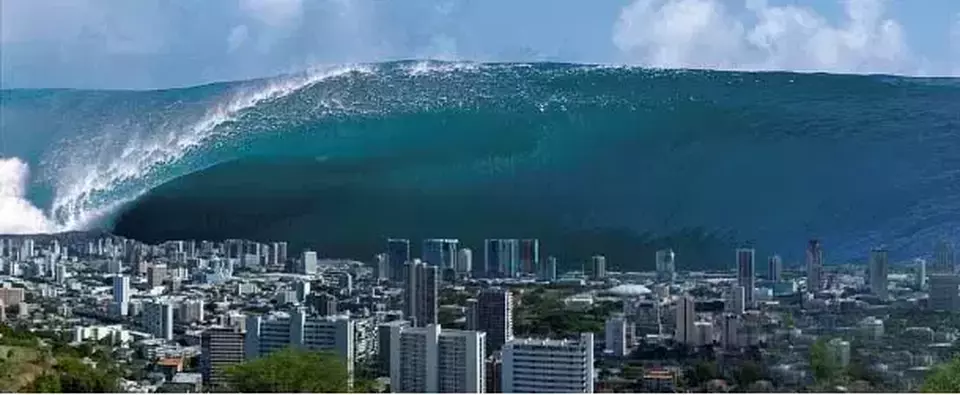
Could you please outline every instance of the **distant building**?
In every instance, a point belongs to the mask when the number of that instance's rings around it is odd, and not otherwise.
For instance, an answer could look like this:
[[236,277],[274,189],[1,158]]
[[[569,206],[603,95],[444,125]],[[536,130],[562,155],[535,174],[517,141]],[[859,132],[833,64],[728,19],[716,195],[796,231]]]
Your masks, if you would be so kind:
[[519,241],[516,239],[487,239],[484,244],[485,248],[484,263],[484,270],[478,277],[498,278],[511,277],[517,277],[520,273],[520,260]]
[[486,333],[486,356],[500,350],[505,343],[513,338],[513,299],[510,290],[499,288],[488,288],[482,290],[478,295],[477,300],[468,308],[467,329]]
[[401,393],[485,393],[484,333],[474,331],[444,330],[438,325],[432,324],[421,328],[395,327],[391,329],[391,375],[391,391]]
[[411,258],[410,247],[410,241],[406,239],[388,239],[387,244],[387,250],[390,272],[389,278],[393,281],[398,283],[406,281],[404,267]]
[[945,240],[941,240],[938,244],[936,249],[934,266],[932,272],[939,273],[956,273],[956,255],[953,244]]
[[382,253],[378,254],[374,257],[374,277],[378,280],[388,280],[390,275],[389,259],[387,254]]
[[440,271],[448,269],[455,269],[459,240],[455,239],[424,239],[422,245],[422,260],[431,265],[437,266]]
[[142,325],[147,332],[159,338],[167,340],[173,340],[174,306],[170,301],[163,300],[157,301],[150,301],[144,304],[142,316]]
[[734,350],[744,346],[741,340],[742,320],[741,316],[736,314],[726,314],[721,317],[721,331],[720,338],[721,346],[725,349]]
[[888,264],[887,251],[884,249],[876,249],[871,252],[869,264],[869,288],[872,294],[881,299],[887,299],[888,295],[887,285],[888,275]]
[[926,288],[927,281],[926,264],[926,260],[920,258],[914,259],[914,270],[915,284],[918,289],[922,289]]
[[167,276],[167,265],[163,264],[155,264],[148,267],[147,274],[148,285],[151,287],[157,287],[162,286]]
[[950,273],[929,273],[928,308],[935,311],[960,311],[960,280],[960,276]]
[[695,324],[696,314],[695,301],[691,296],[686,295],[679,298],[676,305],[676,328],[674,338],[677,343],[686,344],[695,344],[696,340],[696,329]]
[[596,280],[601,280],[605,279],[607,275],[606,266],[606,258],[602,255],[596,255],[591,258],[590,275],[591,279]]
[[582,333],[578,339],[570,340],[538,339],[514,339],[504,346],[502,360],[502,393],[592,393],[594,389],[595,372],[594,367],[594,335],[590,333]]
[[391,351],[392,347],[391,338],[391,334],[394,328],[405,328],[410,326],[410,322],[403,320],[395,320],[388,322],[379,324],[377,329],[378,331],[378,367],[379,375],[389,377],[391,373]]
[[739,248],[736,251],[738,273],[737,278],[738,284],[744,288],[744,298],[746,306],[753,306],[755,301],[754,293],[755,291],[755,250],[751,248]]
[[8,283],[4,283],[0,288],[0,301],[2,301],[6,307],[11,307],[18,306],[24,301],[25,297],[25,292],[23,288],[18,288],[12,287],[12,285]]
[[744,314],[746,305],[745,287],[739,284],[734,284],[729,288],[727,295],[727,299],[725,302],[727,312],[737,314]]
[[246,359],[253,359],[289,347],[293,347],[317,351],[333,351],[345,360],[349,375],[353,376],[355,358],[355,321],[346,316],[331,316],[321,317],[307,314],[304,309],[297,309],[290,313],[275,313],[264,316],[249,316],[245,324],[244,354]]
[[418,260],[414,260],[406,265],[405,271],[408,275],[404,290],[404,317],[412,322],[414,326],[419,327],[438,323],[438,305],[439,275],[437,267]]
[[807,287],[807,292],[817,292],[822,289],[823,255],[822,248],[819,240],[810,240],[806,252]]
[[468,248],[461,248],[458,252],[456,263],[456,273],[462,276],[471,274],[473,269],[473,257],[472,250]]
[[605,325],[605,350],[615,357],[623,357],[627,355],[629,351],[628,338],[628,321],[624,315],[614,315],[606,320]]
[[782,258],[778,255],[773,255],[768,258],[767,274],[766,280],[773,282],[780,282],[782,277]]
[[842,367],[847,367],[850,362],[850,343],[841,339],[837,338],[831,340],[827,343],[827,347],[829,354],[837,366]]
[[115,276],[113,279],[113,301],[114,315],[119,316],[127,316],[129,311],[130,293],[130,278],[127,276]]
[[520,251],[520,272],[531,275],[535,275],[540,264],[539,253],[539,239],[522,239],[520,242],[519,253]]
[[300,270],[298,270],[298,273],[308,275],[312,275],[317,273],[318,266],[317,256],[317,252],[309,250],[305,250],[302,255],[301,262]]
[[557,280],[557,258],[553,256],[549,256],[538,268],[539,272],[536,278],[540,281],[553,282]]
[[656,252],[656,264],[657,278],[659,282],[670,282],[674,281],[676,272],[675,263],[675,254],[673,250],[669,249],[661,250]]

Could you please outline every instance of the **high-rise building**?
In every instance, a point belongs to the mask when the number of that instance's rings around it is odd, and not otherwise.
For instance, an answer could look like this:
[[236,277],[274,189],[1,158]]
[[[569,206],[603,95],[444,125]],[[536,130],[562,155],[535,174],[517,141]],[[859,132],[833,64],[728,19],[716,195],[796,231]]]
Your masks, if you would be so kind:
[[311,275],[317,273],[317,252],[309,250],[305,250],[302,255],[300,270],[297,272],[301,274]]
[[679,298],[676,305],[676,327],[674,339],[677,343],[686,344],[695,344],[696,340],[696,326],[695,328],[696,316],[695,301],[690,295],[686,295]]
[[920,258],[914,259],[914,270],[915,284],[918,289],[922,289],[926,288],[927,280],[926,264],[926,260]]
[[720,341],[723,348],[728,349],[738,349],[742,344],[740,338],[741,326],[741,316],[736,314],[724,314],[721,318],[721,330]]
[[736,250],[736,256],[738,272],[737,278],[738,284],[744,288],[745,304],[752,307],[754,302],[755,282],[755,250],[751,248],[740,248]]
[[115,276],[113,279],[113,302],[114,314],[117,316],[128,316],[130,297],[130,278],[127,276]]
[[158,338],[169,340],[173,340],[174,306],[170,301],[164,300],[145,302],[142,317],[142,325],[147,332]]
[[557,258],[553,256],[549,256],[543,263],[539,268],[538,279],[540,281],[544,281],[551,282],[556,281],[557,277]]
[[526,274],[535,275],[540,262],[539,255],[539,239],[523,239],[519,241],[520,245],[519,247],[521,272]]
[[955,264],[956,262],[956,255],[953,244],[950,242],[942,239],[937,245],[935,256],[934,268],[930,271],[937,273],[955,273],[957,272]]
[[505,344],[502,357],[502,393],[593,393],[595,376],[594,367],[594,335],[590,333],[582,333],[578,339],[566,340],[544,339],[515,339]]
[[409,239],[388,239],[387,244],[387,252],[390,270],[390,280],[398,283],[406,281],[405,270],[405,265],[411,260],[410,245]]
[[458,251],[458,256],[456,260],[456,271],[458,275],[469,275],[473,269],[472,250],[468,248],[463,248]]
[[407,263],[405,271],[408,275],[404,292],[404,317],[412,322],[414,326],[420,327],[438,323],[438,304],[439,275],[437,267],[418,260]]
[[391,328],[390,370],[391,391],[401,393],[485,393],[484,333],[475,331],[445,330],[438,325],[432,324],[421,328],[397,326]]
[[330,316],[339,314],[338,308],[338,299],[334,296],[325,292],[316,294],[312,294],[307,298],[308,302],[313,308],[319,316]]
[[882,299],[886,299],[888,296],[887,286],[888,276],[888,264],[887,251],[884,249],[876,249],[871,251],[869,269],[869,288],[872,294]]
[[379,324],[377,329],[378,333],[377,339],[378,341],[378,362],[377,366],[380,377],[389,377],[391,373],[391,359],[392,339],[391,335],[394,328],[403,328],[411,326],[409,321],[401,320],[395,320],[388,322]]
[[591,258],[590,271],[590,275],[591,279],[596,280],[602,280],[606,278],[606,258],[602,255],[595,255]]
[[200,369],[204,384],[214,391],[227,389],[227,385],[230,384],[226,375],[226,369],[230,366],[244,362],[244,334],[238,328],[212,327],[203,331],[201,338],[201,348]]
[[274,248],[275,252],[276,250],[278,264],[283,265],[288,259],[288,242],[276,242]]
[[183,300],[175,308],[176,321],[186,324],[197,322],[202,322],[205,316],[204,301],[202,300]]
[[818,292],[822,289],[823,255],[822,248],[820,242],[817,240],[810,240],[806,252],[807,287],[808,292]]
[[385,280],[389,279],[390,271],[389,260],[387,254],[383,253],[379,253],[374,258],[374,275],[377,280]]
[[659,282],[672,282],[675,278],[676,269],[675,264],[675,252],[671,249],[665,249],[656,251],[656,264],[657,278]]
[[308,281],[300,280],[295,283],[295,287],[296,297],[297,301],[304,304],[307,300],[311,292],[311,283]]
[[245,324],[244,355],[249,360],[289,347],[293,347],[315,351],[332,351],[344,359],[349,375],[353,377],[355,354],[355,320],[345,316],[328,316],[322,317],[306,314],[305,309],[297,309],[290,313],[276,312],[266,316],[249,316]]
[[448,269],[455,269],[459,240],[455,239],[424,239],[422,245],[422,260],[431,265],[437,266],[440,271]]
[[0,284],[0,301],[2,301],[6,307],[10,307],[19,306],[25,300],[25,292],[23,288],[12,287],[11,283]]
[[782,258],[778,255],[773,255],[768,258],[767,271],[767,275],[766,280],[773,282],[780,282],[782,275]]
[[929,288],[928,293],[928,308],[935,311],[960,311],[960,276],[950,273],[930,273],[928,277]]
[[629,350],[628,339],[628,321],[624,315],[620,314],[609,317],[605,323],[605,350],[614,356],[619,357],[627,356]]
[[745,287],[739,284],[734,284],[729,289],[725,305],[727,312],[735,314],[744,314],[746,305]]
[[515,277],[519,275],[520,271],[519,248],[519,243],[517,239],[485,239],[484,273],[481,277],[499,278],[506,277]]
[[513,300],[511,292],[507,289],[499,288],[487,288],[480,291],[475,302],[468,306],[467,329],[486,333],[486,350],[488,355],[500,350],[505,343],[513,338]]
[[167,276],[167,265],[163,264],[154,264],[148,267],[147,274],[147,279],[149,287],[157,287],[162,286]]
[[827,349],[828,353],[834,361],[833,365],[842,368],[844,368],[848,366],[850,362],[850,343],[838,338],[834,338],[827,343]]

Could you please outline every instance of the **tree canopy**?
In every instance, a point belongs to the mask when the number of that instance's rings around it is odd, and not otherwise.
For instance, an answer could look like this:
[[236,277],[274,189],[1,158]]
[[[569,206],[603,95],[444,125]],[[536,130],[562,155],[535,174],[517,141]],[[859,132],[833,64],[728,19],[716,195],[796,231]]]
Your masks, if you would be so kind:
[[820,338],[810,347],[810,366],[814,376],[818,383],[825,383],[831,381],[837,373],[839,366],[836,366],[836,362],[829,352],[826,338]]
[[327,352],[315,352],[291,348],[287,348],[254,360],[235,365],[226,370],[234,392],[275,393],[282,392],[305,393],[350,393],[349,374],[345,363],[338,355]]
[[960,393],[960,356],[948,363],[937,366],[933,371],[929,373],[921,387],[921,391],[925,393]]

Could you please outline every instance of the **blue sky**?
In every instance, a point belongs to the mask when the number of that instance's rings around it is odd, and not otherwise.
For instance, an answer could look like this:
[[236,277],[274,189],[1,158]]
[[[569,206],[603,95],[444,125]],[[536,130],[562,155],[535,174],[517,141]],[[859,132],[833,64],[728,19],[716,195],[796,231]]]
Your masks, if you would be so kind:
[[947,0],[1,0],[0,5],[0,83],[4,87],[159,88],[265,76],[307,68],[314,65],[419,58],[476,61],[558,61],[625,64],[660,67],[814,71],[922,75],[960,75],[960,0]]

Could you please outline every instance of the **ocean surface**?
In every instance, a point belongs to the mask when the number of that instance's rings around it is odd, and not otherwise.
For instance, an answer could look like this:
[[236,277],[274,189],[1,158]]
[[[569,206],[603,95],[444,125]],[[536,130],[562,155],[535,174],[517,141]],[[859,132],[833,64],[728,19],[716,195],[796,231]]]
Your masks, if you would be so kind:
[[540,237],[543,255],[557,255],[565,268],[576,267],[593,253],[605,253],[611,267],[652,268],[655,248],[674,247],[680,268],[734,266],[733,248],[748,244],[758,249],[758,259],[779,252],[790,262],[801,260],[807,238],[820,238],[828,261],[863,260],[873,246],[886,246],[895,259],[929,254],[940,238],[960,238],[960,80],[846,75],[665,70],[564,64],[475,64],[409,61],[319,69],[275,78],[154,91],[15,90],[0,91],[0,233],[100,229],[142,240],[250,238],[264,241],[290,240],[296,248],[313,247],[323,256],[367,259],[384,248],[386,237],[456,237],[477,250],[483,238]]

